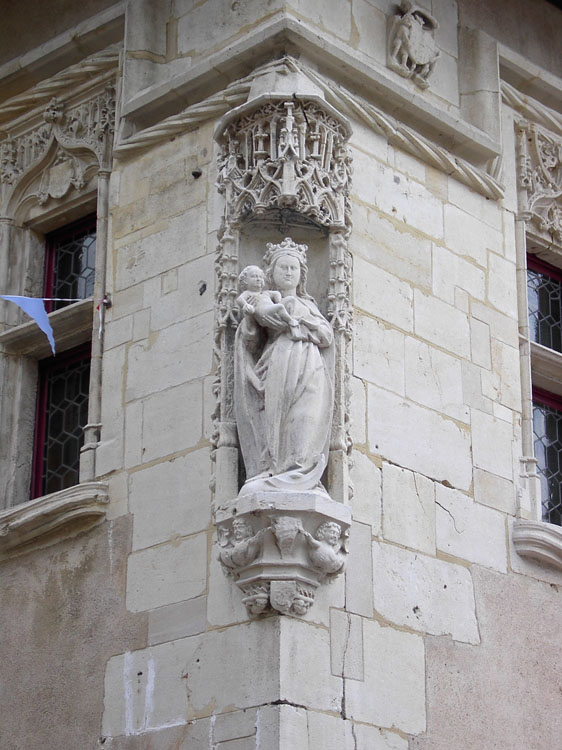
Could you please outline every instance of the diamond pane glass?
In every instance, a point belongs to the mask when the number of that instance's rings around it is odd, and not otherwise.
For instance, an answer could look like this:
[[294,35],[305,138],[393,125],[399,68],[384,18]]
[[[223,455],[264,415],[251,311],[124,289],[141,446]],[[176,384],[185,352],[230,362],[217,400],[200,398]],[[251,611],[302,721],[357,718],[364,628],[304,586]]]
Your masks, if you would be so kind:
[[541,487],[542,511],[543,520],[558,525],[562,525],[562,411],[546,405],[534,402],[533,407],[533,423],[535,456],[538,462],[537,469]]
[[562,283],[556,279],[538,271],[529,269],[527,275],[530,334],[531,340],[556,351],[562,352]]
[[90,363],[89,359],[81,359],[51,370],[47,373],[45,434],[43,450],[42,494],[48,494],[78,484],[79,480],[79,466],[80,450],[83,440],[83,427],[87,424],[88,402],[88,390]]
[[[94,286],[96,235],[95,228],[85,232],[83,228],[72,234],[66,234],[63,239],[54,239],[53,250],[54,254],[52,296],[69,299],[85,299],[93,295]],[[59,309],[66,306],[70,302],[55,302],[52,309]]]

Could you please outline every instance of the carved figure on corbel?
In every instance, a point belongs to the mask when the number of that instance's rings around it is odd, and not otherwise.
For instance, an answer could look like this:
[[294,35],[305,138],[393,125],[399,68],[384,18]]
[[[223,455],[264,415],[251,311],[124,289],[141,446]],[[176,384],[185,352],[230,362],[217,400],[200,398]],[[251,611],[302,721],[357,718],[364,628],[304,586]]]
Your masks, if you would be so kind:
[[440,53],[436,45],[434,35],[439,26],[437,20],[424,8],[408,0],[402,0],[399,10],[399,14],[392,17],[389,24],[388,45],[388,63],[389,67],[403,77],[412,79],[420,88],[425,89],[429,86],[429,78],[434,68]]
[[220,527],[219,544],[222,548],[219,557],[220,561],[230,572],[243,567],[254,561],[260,552],[263,545],[263,538],[268,529],[263,527],[256,534],[250,522],[242,518],[235,518],[232,523],[232,532],[225,526]]
[[562,140],[543,128],[533,123],[521,121],[518,126],[518,178],[520,189],[520,208],[522,215],[534,223],[541,232],[549,234],[556,243],[562,243]]
[[343,531],[341,525],[332,521],[327,521],[320,525],[314,536],[307,532],[302,532],[309,546],[309,557],[314,567],[319,573],[320,583],[341,573],[345,565],[348,552],[347,542],[349,535],[349,530]]

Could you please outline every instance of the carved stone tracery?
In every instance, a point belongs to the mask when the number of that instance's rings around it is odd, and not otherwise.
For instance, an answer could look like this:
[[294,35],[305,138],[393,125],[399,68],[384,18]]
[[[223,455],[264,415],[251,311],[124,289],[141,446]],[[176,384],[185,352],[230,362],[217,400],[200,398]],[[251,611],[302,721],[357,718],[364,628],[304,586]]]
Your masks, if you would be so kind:
[[523,121],[519,124],[518,133],[519,157],[518,161],[519,171],[518,177],[522,195],[522,211],[526,218],[534,223],[541,232],[551,235],[555,242],[562,245],[562,140],[535,124]]

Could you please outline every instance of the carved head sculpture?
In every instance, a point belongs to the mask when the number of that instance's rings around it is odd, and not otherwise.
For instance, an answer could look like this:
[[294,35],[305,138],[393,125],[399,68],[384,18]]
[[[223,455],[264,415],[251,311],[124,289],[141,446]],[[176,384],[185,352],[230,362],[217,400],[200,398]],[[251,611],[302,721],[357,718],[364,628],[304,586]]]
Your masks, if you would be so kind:
[[249,265],[244,268],[239,275],[239,282],[241,291],[250,290],[250,291],[261,292],[265,285],[265,275],[262,269],[254,265]]
[[308,269],[307,262],[307,245],[295,243],[291,238],[285,238],[281,243],[277,244],[271,243],[267,243],[267,251],[264,257],[264,263],[266,267],[265,275],[269,288],[276,289],[278,285],[275,278],[276,274],[276,268],[281,259],[293,261],[287,265],[294,265],[294,261],[298,262],[300,269],[300,274],[295,284],[297,297],[310,298],[306,290],[306,285]]
[[326,541],[330,546],[335,547],[339,542],[342,531],[341,526],[337,523],[328,521],[320,525],[316,532],[315,536],[318,541]]
[[233,529],[233,534],[235,542],[239,542],[245,539],[252,537],[254,532],[252,526],[248,522],[243,519],[239,518],[235,518],[232,525]]

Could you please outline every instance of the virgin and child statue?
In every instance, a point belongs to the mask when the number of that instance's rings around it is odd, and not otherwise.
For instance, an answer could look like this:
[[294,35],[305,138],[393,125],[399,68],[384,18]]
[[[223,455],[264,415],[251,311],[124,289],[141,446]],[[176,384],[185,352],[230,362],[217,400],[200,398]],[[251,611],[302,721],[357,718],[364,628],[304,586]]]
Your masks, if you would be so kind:
[[307,246],[286,238],[279,244],[268,243],[264,261],[265,272],[256,266],[247,266],[239,276],[242,291],[237,301],[241,313],[235,341],[235,410],[240,444],[246,470],[247,480],[239,496],[259,491],[292,491],[323,490],[320,481],[327,463],[334,394],[334,352],[332,327],[306,290],[307,270]]

